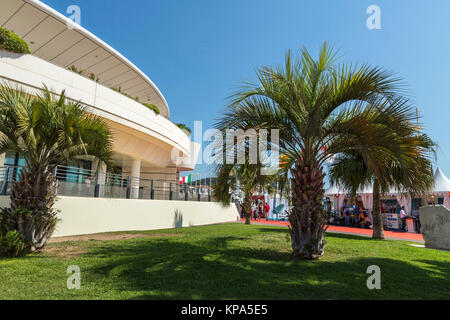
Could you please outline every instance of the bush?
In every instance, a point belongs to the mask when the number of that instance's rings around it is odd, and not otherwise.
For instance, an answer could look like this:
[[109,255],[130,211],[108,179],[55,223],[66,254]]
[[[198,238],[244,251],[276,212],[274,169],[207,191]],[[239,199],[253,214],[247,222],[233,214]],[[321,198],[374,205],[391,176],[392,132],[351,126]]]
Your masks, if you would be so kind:
[[0,208],[0,256],[16,257],[20,256],[24,256],[28,251],[29,247],[23,237],[17,229],[18,227],[18,215],[25,211],[23,209],[19,209],[13,212],[8,208]]
[[159,109],[156,105],[152,104],[144,103],[140,102],[138,97],[136,97],[134,98],[127,94],[123,92],[122,91],[120,87],[116,88],[112,87],[111,89],[126,96],[131,99],[136,101],[137,102],[138,102],[155,112],[158,116],[160,114],[160,110]]
[[143,105],[152,110],[157,114],[160,114],[160,110],[159,109],[156,105],[144,103],[142,103]]
[[0,27],[0,48],[5,50],[8,51],[17,53],[30,54],[31,52],[26,42],[14,33],[4,28]]
[[18,257],[26,255],[29,247],[26,243],[22,236],[17,230],[12,230],[14,231],[10,231],[3,235],[0,234],[0,256],[14,257]]
[[175,124],[181,129],[186,132],[187,135],[190,135],[191,133],[191,129],[186,126],[187,125],[180,123]]

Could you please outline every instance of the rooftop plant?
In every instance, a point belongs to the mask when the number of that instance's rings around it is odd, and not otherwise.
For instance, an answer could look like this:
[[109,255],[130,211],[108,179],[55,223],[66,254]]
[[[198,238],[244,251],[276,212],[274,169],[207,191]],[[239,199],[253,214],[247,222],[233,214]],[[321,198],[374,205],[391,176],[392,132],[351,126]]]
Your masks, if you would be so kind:
[[128,97],[129,98],[134,100],[140,103],[153,111],[157,114],[160,114],[160,110],[159,109],[156,105],[152,104],[151,104],[140,102],[139,97],[136,97],[134,98],[127,94],[121,91],[121,87],[117,87],[119,88],[111,88],[111,89]]
[[0,27],[0,48],[11,52],[29,54],[31,53],[27,43],[24,40],[14,33],[4,28]]
[[160,114],[160,110],[159,109],[156,105],[152,104],[142,103],[143,105],[152,110],[157,114]]
[[192,131],[191,130],[191,129],[186,126],[187,125],[180,123],[175,124],[181,129],[190,135]]
[[73,65],[67,68],[67,69],[73,72],[78,73],[78,74],[86,77],[94,81],[99,82],[99,78],[93,73],[88,73],[84,71],[77,68],[77,67]]
[[141,103],[139,97],[133,97],[124,92],[122,92],[121,87],[116,87],[118,88],[112,87],[111,89],[119,93],[120,93],[125,96],[140,103]]

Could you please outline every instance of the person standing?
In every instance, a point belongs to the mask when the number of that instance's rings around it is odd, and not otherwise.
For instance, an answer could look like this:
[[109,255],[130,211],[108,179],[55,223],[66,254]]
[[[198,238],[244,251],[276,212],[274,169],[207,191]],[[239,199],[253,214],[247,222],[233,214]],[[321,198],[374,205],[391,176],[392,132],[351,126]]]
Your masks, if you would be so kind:
[[88,175],[84,182],[86,187],[86,195],[84,196],[91,196],[90,192],[91,190],[91,186],[92,178],[89,174],[89,177]]
[[345,206],[343,214],[344,216],[345,225],[348,226],[349,226],[350,222],[350,210],[347,206],[346,208]]
[[265,207],[265,218],[267,219],[269,216],[270,206],[268,202],[266,202]]
[[416,232],[420,233],[421,224],[420,223],[420,219],[419,206],[417,205],[415,205],[415,208],[413,212],[413,215],[415,219],[414,221],[415,225],[415,228]]
[[348,209],[347,206],[347,200],[344,200],[341,211],[341,215],[344,216],[345,216],[346,209]]
[[260,203],[258,206],[258,217],[260,221],[262,214],[263,216],[263,205]]
[[355,203],[357,202],[353,202],[353,217],[354,221],[353,222],[354,224],[358,224],[359,222],[359,206]]
[[405,231],[406,231],[406,227],[407,223],[406,224],[407,216],[407,215],[405,211],[405,207],[403,206],[402,205],[400,212],[400,218],[402,222],[402,230]]

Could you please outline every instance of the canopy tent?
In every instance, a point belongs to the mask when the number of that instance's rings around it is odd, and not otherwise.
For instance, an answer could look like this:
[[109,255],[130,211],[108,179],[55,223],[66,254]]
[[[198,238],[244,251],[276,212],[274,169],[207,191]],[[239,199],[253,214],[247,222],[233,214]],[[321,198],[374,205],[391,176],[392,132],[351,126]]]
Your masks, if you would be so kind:
[[444,174],[440,168],[437,168],[435,173],[434,176],[434,184],[433,193],[440,194],[442,194],[444,198],[444,206],[450,209],[450,181]]
[[[333,185],[325,191],[325,196],[329,196],[329,197],[333,196],[334,200],[334,206],[335,210],[339,211],[342,206],[344,202],[345,196],[350,192],[341,186],[337,185]],[[372,223],[372,211],[373,205],[372,186],[367,185],[360,189],[356,191],[361,197],[364,208],[368,210],[371,223]]]
[[270,195],[266,193],[265,196],[266,203],[268,203],[270,208],[268,214],[268,218],[279,218],[280,214],[284,211],[289,211],[289,204],[288,199],[284,198],[285,197],[280,197],[280,194],[272,195]]
[[[431,193],[443,196],[444,200],[444,206],[450,209],[450,180],[444,174],[440,168],[437,168],[434,175],[434,187]],[[345,188],[337,185],[333,185],[325,191],[325,196],[334,196],[335,204],[335,208],[341,208],[345,195],[349,193]],[[411,210],[411,196],[405,192],[391,187],[387,195],[395,196],[400,204],[406,208],[409,213]],[[372,195],[372,186],[368,185],[357,191],[357,194],[361,195],[364,205],[367,209],[371,209],[373,200],[371,197]]]
[[342,187],[337,185],[332,185],[331,187],[326,190],[325,191],[325,196],[333,197],[334,205],[335,210],[337,211],[342,207],[344,200],[346,194],[347,194],[346,190]]
[[450,192],[450,181],[444,174],[440,168],[437,168],[434,175],[434,187],[433,192],[437,192],[435,193],[442,192]]
[[[345,195],[349,193],[349,190],[347,190],[343,187],[338,185],[332,185],[331,187],[325,190],[325,196],[331,196],[339,194],[341,194]],[[371,185],[367,185],[362,188],[358,189],[356,193],[359,194],[371,194],[373,193]],[[389,194],[390,193],[395,190],[390,190]]]

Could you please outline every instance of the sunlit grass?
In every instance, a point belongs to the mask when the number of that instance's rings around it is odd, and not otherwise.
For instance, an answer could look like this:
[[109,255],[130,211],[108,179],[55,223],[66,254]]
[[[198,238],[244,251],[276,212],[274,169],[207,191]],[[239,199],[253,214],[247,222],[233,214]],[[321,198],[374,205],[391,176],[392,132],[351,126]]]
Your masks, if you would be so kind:
[[[287,228],[234,223],[228,224],[158,231],[134,232],[160,236],[110,241],[74,241],[49,245],[49,249],[44,253],[17,259],[0,259],[0,299],[395,299],[448,299],[450,295],[450,252],[412,247],[405,241],[380,241],[349,235],[327,234],[325,256],[319,261],[298,261],[291,258]],[[65,284],[69,275],[66,271],[69,265],[78,265],[81,270],[81,290],[68,290]],[[378,265],[381,269],[381,290],[368,290],[366,284],[369,275],[366,271],[369,265]]]

